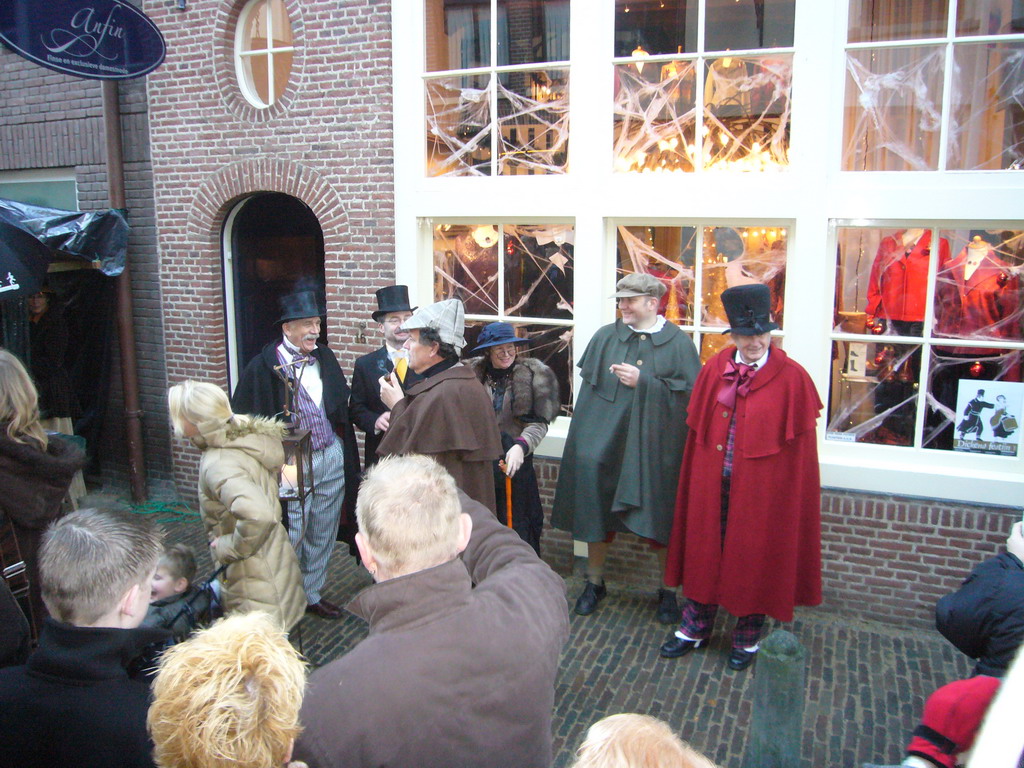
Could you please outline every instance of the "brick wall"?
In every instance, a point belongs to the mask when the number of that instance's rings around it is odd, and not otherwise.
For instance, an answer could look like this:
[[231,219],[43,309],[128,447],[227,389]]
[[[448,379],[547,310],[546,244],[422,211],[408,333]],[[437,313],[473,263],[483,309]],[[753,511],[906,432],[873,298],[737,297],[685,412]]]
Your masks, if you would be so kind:
[[[1020,509],[964,505],[933,500],[882,496],[825,489],[822,494],[823,605],[815,610],[878,621],[902,627],[934,627],[934,606],[939,597],[957,588],[970,570],[977,564],[1003,550],[1009,527],[1021,517]],[[619,535],[609,553],[606,570],[608,580],[649,586],[653,591],[660,578],[655,556],[637,536]],[[571,535],[546,526],[541,544],[544,557],[560,574],[570,575],[574,565]],[[539,460],[535,462],[548,524],[559,461]]]
[[[109,208],[100,83],[51,72],[28,61],[0,46],[0,77],[4,95],[0,103],[0,171],[70,167],[76,179],[79,208],[86,211]],[[168,485],[172,473],[164,402],[165,380],[157,259],[152,170],[149,160],[146,79],[128,81],[120,85],[128,220],[131,227],[128,256],[132,266],[132,287],[147,475],[154,490]],[[119,360],[115,332],[112,393],[99,447],[105,479],[118,486],[127,482]]]
[[[289,85],[278,103],[260,111],[245,101],[236,83],[233,56],[235,26],[245,0],[189,0],[187,11],[177,11],[170,2],[146,10],[164,33],[169,48],[165,64],[150,76],[150,130],[160,254],[167,375],[172,383],[191,376],[227,384],[221,238],[222,225],[233,207],[252,192],[278,191],[297,197],[315,213],[324,234],[329,341],[349,371],[355,357],[372,350],[380,340],[366,333],[375,289],[394,280],[394,213],[392,170],[390,4],[368,0],[345,2],[285,0],[296,46]],[[195,452],[175,447],[175,479],[185,498],[194,496]]]

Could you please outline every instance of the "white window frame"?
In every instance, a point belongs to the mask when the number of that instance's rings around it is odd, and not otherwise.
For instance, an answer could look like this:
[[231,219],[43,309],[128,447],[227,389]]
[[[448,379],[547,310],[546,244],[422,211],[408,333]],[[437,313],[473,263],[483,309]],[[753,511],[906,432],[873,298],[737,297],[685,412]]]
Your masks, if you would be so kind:
[[[268,6],[275,0],[250,0],[240,14],[235,28],[234,45],[236,78],[239,88],[247,102],[259,109],[267,109],[275,103],[275,79],[274,54],[294,53],[294,46],[275,47],[273,43],[274,37],[274,16],[268,7],[267,20],[267,48],[244,50],[242,37],[247,36],[252,16],[264,5]],[[245,59],[264,55],[267,59],[268,77],[268,101],[264,102],[251,82],[245,67]],[[287,6],[284,11],[287,17]]]
[[[715,172],[655,175],[614,173],[612,151],[612,86],[614,6],[613,0],[571,0],[570,59],[571,130],[569,172],[565,175],[428,178],[425,173],[423,4],[393,3],[394,133],[397,281],[408,284],[419,306],[432,301],[432,221],[572,222],[575,228],[575,361],[597,329],[613,320],[617,225],[622,224],[684,225],[694,222],[735,224],[788,223],[784,349],[808,370],[824,403],[828,396],[836,257],[835,222],[880,221],[935,225],[1024,221],[1019,202],[1024,196],[1024,175],[1009,171],[841,172],[848,2],[796,2],[790,164],[785,173],[759,174]],[[865,492],[1019,506],[1024,495],[1024,456],[1015,460],[930,450],[919,456],[913,449],[825,441],[826,413],[817,424],[823,485]],[[560,457],[568,419],[559,419],[537,453]]]

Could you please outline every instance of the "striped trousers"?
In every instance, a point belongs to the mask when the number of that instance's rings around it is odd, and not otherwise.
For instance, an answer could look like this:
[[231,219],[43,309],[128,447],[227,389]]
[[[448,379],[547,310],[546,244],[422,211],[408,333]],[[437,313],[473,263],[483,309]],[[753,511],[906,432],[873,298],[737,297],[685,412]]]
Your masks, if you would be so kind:
[[309,605],[317,603],[321,600],[321,589],[325,583],[329,559],[335,545],[345,490],[344,453],[341,440],[336,440],[333,444],[321,450],[312,451],[312,464],[314,488],[305,501],[304,510],[300,502],[288,502],[288,521],[289,537],[296,552],[303,580],[303,585]]

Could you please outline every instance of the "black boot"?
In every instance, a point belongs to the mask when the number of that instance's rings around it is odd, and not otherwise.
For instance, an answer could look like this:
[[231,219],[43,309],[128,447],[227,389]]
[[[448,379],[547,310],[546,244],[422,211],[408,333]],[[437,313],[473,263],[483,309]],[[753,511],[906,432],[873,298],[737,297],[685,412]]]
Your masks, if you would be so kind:
[[585,616],[593,613],[602,599],[606,596],[607,592],[604,583],[596,585],[587,579],[584,588],[577,600],[574,609],[576,614]]

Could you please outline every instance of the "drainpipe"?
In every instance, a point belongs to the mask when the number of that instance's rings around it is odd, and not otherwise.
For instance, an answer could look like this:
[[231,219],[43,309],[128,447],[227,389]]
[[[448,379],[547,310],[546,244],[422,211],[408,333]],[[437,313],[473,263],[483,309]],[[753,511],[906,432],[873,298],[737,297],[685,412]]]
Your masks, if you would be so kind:
[[[146,483],[135,341],[130,269],[130,259],[126,253],[124,269],[116,279],[117,297],[117,319],[126,434],[126,442],[132,498],[136,504],[146,501]],[[125,211],[126,207],[118,81],[106,80],[102,82],[103,109],[106,145],[106,167],[108,182],[110,207]]]

